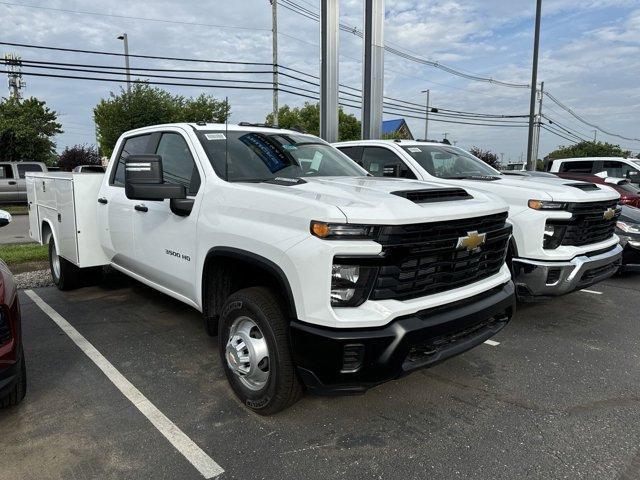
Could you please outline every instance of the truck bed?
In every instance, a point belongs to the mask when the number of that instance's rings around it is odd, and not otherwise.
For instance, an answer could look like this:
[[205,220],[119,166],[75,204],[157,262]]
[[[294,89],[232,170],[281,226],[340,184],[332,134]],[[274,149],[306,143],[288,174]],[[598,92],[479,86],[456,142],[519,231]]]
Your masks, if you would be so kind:
[[103,177],[101,173],[42,172],[44,173],[27,173],[26,178],[29,213],[29,237],[42,244],[48,241],[47,228],[49,228],[56,242],[59,256],[82,268],[104,265],[110,263],[101,247],[100,235],[97,216],[97,199]]

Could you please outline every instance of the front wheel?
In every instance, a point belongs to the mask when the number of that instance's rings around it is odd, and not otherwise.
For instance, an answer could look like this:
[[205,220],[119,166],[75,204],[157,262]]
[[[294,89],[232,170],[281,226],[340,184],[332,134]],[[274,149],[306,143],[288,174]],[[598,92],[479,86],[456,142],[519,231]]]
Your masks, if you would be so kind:
[[288,321],[279,300],[269,289],[262,287],[253,287],[238,291],[230,296],[224,304],[219,323],[219,348],[221,360],[228,380],[235,393],[248,408],[261,415],[270,415],[286,408],[296,402],[301,397],[302,389],[296,374],[291,355],[288,332]]

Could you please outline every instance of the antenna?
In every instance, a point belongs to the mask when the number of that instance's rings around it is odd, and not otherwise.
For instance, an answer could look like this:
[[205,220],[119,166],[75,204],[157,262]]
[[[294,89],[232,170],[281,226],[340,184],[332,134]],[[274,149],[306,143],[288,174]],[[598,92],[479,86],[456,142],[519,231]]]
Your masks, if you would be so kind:
[[225,108],[226,112],[225,113],[225,179],[228,183],[229,179],[228,158],[228,118],[229,114],[228,107],[228,97],[225,97]]

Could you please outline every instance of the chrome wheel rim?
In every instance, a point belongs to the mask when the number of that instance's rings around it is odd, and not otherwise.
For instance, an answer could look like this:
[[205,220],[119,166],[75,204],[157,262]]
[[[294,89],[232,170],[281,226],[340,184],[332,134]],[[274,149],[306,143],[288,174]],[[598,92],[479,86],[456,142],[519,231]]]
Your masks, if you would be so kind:
[[55,243],[54,242],[51,254],[51,261],[53,273],[56,280],[60,278],[60,259],[58,255],[57,250]]
[[255,322],[248,317],[243,316],[236,319],[231,326],[225,352],[225,356],[229,369],[241,382],[245,386],[251,390],[256,391],[261,390],[267,384],[270,373],[270,363],[268,346],[263,334]]

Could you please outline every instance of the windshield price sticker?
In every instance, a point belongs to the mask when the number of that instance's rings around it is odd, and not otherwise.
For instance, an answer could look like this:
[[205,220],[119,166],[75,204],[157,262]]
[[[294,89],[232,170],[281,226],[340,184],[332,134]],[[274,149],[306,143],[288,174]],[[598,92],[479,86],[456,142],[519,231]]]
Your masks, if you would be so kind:
[[417,147],[409,147],[408,150],[413,153],[421,153],[421,149]]
[[226,136],[222,133],[208,133],[204,135],[207,140],[225,140],[226,138]]

